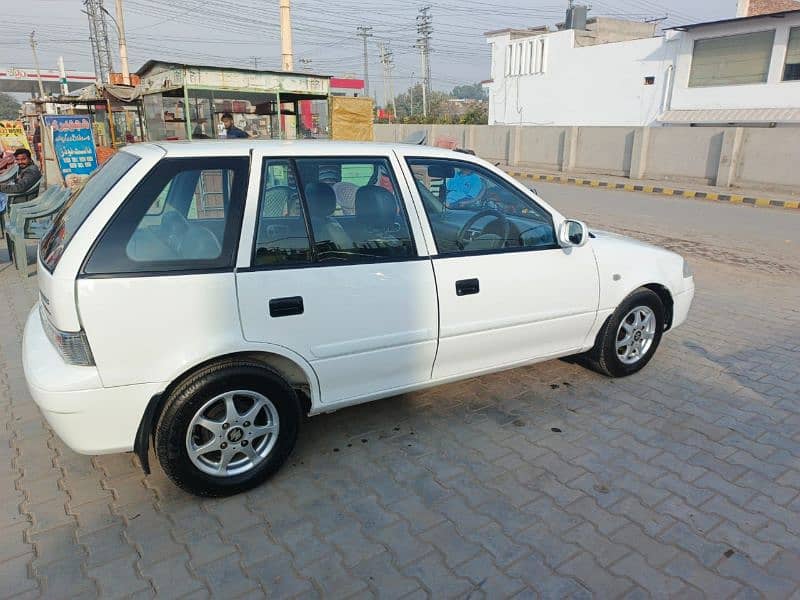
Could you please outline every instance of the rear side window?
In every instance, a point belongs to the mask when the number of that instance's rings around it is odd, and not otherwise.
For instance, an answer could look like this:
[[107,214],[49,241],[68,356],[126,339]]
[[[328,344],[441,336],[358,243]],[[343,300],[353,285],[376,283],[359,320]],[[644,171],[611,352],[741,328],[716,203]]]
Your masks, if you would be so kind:
[[130,195],[103,234],[93,251],[83,271],[87,274],[114,274],[213,270],[233,267],[235,251],[241,223],[249,161],[246,157],[220,158],[167,159],[160,162]]
[[82,224],[100,202],[116,184],[138,161],[138,157],[126,152],[118,152],[103,165],[79,188],[71,195],[60,212],[56,215],[52,228],[43,238],[41,242],[40,251],[44,266],[51,272],[55,269],[64,251]]
[[388,160],[382,157],[354,158],[322,158],[266,159],[263,173],[260,210],[253,259],[253,266],[291,266],[305,263],[338,264],[404,260],[415,257],[416,251],[404,205]]

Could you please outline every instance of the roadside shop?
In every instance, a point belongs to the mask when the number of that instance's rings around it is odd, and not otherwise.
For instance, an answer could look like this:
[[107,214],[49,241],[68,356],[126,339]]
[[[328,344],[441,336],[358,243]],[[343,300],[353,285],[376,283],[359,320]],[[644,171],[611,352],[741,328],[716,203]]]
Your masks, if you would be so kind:
[[228,112],[233,116],[234,125],[252,137],[267,139],[294,139],[307,136],[307,131],[298,118],[298,104],[303,101],[311,101],[316,110],[327,113],[331,77],[306,73],[227,68],[201,65],[192,65],[150,60],[138,72],[147,132],[150,140],[216,139],[226,136],[221,117]]

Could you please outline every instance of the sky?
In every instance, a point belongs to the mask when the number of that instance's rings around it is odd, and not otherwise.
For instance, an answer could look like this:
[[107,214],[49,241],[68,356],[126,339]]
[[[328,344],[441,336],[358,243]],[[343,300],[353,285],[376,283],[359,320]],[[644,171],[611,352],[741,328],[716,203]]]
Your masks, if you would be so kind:
[[[295,69],[328,75],[363,76],[363,41],[355,35],[357,26],[373,27],[368,46],[369,70],[373,95],[383,98],[382,66],[379,60],[379,43],[386,44],[395,59],[392,80],[395,94],[408,88],[421,72],[419,52],[413,47],[417,39],[415,17],[422,5],[430,5],[433,24],[431,67],[433,88],[449,91],[458,84],[477,82],[489,78],[489,50],[483,32],[508,27],[520,28],[562,22],[568,0],[430,0],[387,2],[368,0],[292,0],[292,10]],[[149,58],[234,67],[280,68],[279,0],[123,0],[130,67],[134,72]],[[2,1],[5,28],[0,36],[0,67],[28,68],[34,65],[28,35],[35,29],[41,68],[56,68],[58,56],[63,56],[67,70],[93,71],[86,14],[82,12],[84,0],[27,0],[23,2]],[[608,16],[638,20],[664,18],[663,26],[735,17],[736,0],[590,0],[590,16]],[[109,23],[115,70],[119,70],[117,41],[113,23]],[[114,0],[104,0],[106,9],[114,14]]]

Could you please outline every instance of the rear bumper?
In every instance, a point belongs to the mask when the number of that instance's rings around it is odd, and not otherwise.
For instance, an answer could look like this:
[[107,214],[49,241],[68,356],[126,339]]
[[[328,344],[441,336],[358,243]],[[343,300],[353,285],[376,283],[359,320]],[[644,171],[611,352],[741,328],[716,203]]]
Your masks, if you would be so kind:
[[23,366],[28,387],[31,395],[51,427],[67,446],[80,454],[103,454],[133,450],[137,430],[149,400],[165,386],[159,382],[109,388],[103,388],[97,367],[80,367],[67,365],[47,338],[41,323],[37,304],[30,313],[26,323],[23,340]]
[[695,288],[693,278],[689,278],[684,291],[676,295],[673,300],[673,316],[671,330],[681,325],[687,320],[689,311],[695,294]]

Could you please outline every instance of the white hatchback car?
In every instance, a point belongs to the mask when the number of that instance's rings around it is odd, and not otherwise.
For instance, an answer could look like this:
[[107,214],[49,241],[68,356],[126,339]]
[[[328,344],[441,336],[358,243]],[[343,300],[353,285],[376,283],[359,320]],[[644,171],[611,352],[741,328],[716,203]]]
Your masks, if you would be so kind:
[[671,252],[612,234],[588,231],[581,222],[568,220],[508,175],[474,156],[429,147],[351,143],[245,141],[143,144],[121,150],[71,198],[38,248],[40,301],[28,317],[24,338],[24,368],[31,394],[58,435],[75,451],[88,454],[136,451],[146,471],[151,441],[163,470],[179,486],[198,495],[229,495],[257,485],[278,469],[293,449],[302,415],[328,412],[351,405],[552,358],[580,354],[587,365],[613,377],[639,371],[652,357],[664,331],[684,323],[694,294],[694,281],[683,258]]

